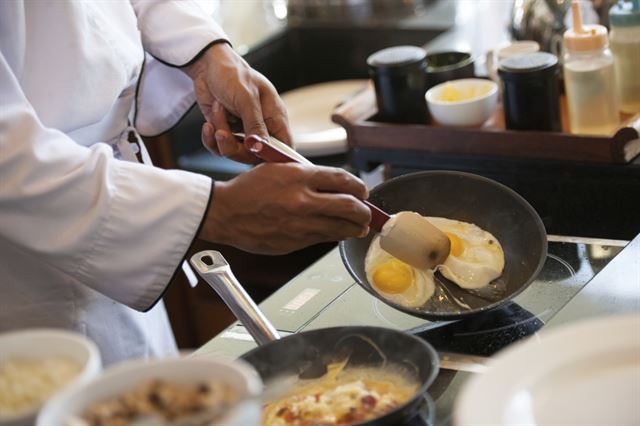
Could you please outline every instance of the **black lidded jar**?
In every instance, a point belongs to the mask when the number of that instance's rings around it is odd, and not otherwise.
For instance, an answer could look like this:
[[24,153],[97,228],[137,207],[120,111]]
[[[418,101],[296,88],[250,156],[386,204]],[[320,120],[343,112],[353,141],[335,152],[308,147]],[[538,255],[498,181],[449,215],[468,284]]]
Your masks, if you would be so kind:
[[383,49],[370,55],[367,60],[370,75],[374,82],[378,111],[378,117],[381,121],[393,123],[403,123],[426,124],[430,122],[425,96],[427,88],[426,73],[426,51],[419,46],[397,46]]
[[553,54],[542,52],[537,52],[520,56],[506,58],[499,63],[498,73],[503,83],[503,103],[506,128],[516,130],[535,130],[560,132],[562,128],[561,122],[559,88],[557,73],[558,60]]

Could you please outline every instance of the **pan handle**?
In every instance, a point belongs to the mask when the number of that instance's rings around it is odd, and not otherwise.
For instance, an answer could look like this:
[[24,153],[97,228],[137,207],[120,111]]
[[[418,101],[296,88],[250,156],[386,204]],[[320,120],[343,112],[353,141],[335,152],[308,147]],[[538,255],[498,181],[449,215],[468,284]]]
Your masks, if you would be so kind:
[[233,313],[246,328],[259,346],[281,338],[274,326],[270,323],[233,274],[229,265],[220,252],[208,250],[195,253],[189,261],[199,274],[218,294]]

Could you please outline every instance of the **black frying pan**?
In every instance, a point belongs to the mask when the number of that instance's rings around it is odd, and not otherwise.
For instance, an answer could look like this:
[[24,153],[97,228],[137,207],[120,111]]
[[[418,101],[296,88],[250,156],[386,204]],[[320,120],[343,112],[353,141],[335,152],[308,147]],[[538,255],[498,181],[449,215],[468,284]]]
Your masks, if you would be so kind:
[[278,334],[234,277],[227,262],[218,251],[202,251],[191,257],[191,264],[207,283],[216,291],[254,338],[259,346],[241,357],[256,369],[267,386],[272,382],[280,382],[283,377],[306,378],[319,377],[325,373],[327,364],[343,361],[348,356],[348,362],[345,369],[358,366],[381,368],[400,367],[414,377],[419,385],[418,389],[410,400],[387,414],[362,424],[373,425],[396,425],[404,423],[414,417],[423,404],[426,391],[436,377],[439,369],[437,353],[425,340],[401,331],[378,327],[359,326],[337,327],[307,331],[280,338]]
[[[406,210],[417,212],[425,216],[438,216],[472,223],[493,234],[501,244],[505,254],[505,266],[502,276],[495,280],[487,289],[473,293],[462,289],[439,274],[436,274],[436,293],[423,307],[411,308],[398,305],[385,299],[374,290],[367,279],[364,266],[366,253],[375,234],[371,233],[365,238],[344,240],[339,244],[341,257],[347,269],[361,287],[390,306],[409,314],[431,320],[444,320],[462,318],[500,306],[524,290],[537,276],[546,260],[547,242],[545,229],[539,216],[529,203],[514,191],[503,185],[490,179],[468,173],[449,171],[426,171],[401,176],[382,183],[370,192],[369,201],[391,214]],[[439,299],[446,300],[442,304]]]

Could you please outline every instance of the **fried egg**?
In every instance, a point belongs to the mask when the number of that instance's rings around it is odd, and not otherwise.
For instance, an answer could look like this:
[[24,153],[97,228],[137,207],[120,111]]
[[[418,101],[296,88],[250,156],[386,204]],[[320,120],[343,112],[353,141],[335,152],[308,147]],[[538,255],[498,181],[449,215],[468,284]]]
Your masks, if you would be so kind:
[[380,248],[380,238],[378,234],[372,241],[365,258],[365,270],[368,280],[377,292],[386,299],[396,304],[408,307],[421,307],[435,292],[434,270],[421,270],[399,260]]
[[445,277],[454,282],[459,286],[466,289],[477,289],[486,286],[501,275],[505,264],[503,250],[499,242],[493,235],[474,224],[440,217],[428,217],[429,221],[449,237],[451,244],[451,251],[444,263],[436,267]]
[[[451,243],[451,250],[444,263],[436,267],[446,278],[465,289],[478,289],[486,286],[501,275],[505,264],[504,253],[499,241],[490,233],[471,223],[439,217],[426,217],[430,222],[447,235]],[[372,241],[365,258],[365,270],[368,281],[377,292],[387,300],[400,305],[413,308],[422,306],[431,298],[435,291],[434,270],[416,268],[396,258],[381,248],[379,234]]]

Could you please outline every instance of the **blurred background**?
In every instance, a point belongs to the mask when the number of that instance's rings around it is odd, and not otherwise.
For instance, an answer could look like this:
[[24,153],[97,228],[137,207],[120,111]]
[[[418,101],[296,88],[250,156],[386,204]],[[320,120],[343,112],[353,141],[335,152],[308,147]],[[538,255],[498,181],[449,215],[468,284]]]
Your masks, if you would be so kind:
[[[392,154],[350,150],[345,132],[329,120],[332,107],[361,90],[370,78],[366,58],[380,49],[401,45],[422,46],[429,52],[448,51],[470,52],[476,76],[487,77],[487,56],[492,50],[514,40],[535,40],[541,49],[562,58],[562,34],[571,22],[569,0],[209,0],[208,10],[222,25],[237,51],[256,69],[268,77],[283,96],[292,95],[287,104],[301,152],[315,163],[346,168],[374,184],[385,178],[417,170],[448,169],[467,171],[491,177],[515,189],[533,205],[542,217],[549,233],[606,238],[631,239],[639,230],[629,211],[640,202],[628,196],[638,193],[637,177],[638,165],[610,167],[578,163],[525,161],[518,159],[472,158],[397,152]],[[234,317],[208,286],[201,284],[192,291],[182,273],[177,275],[165,298],[178,343],[183,348],[194,348],[203,344],[232,322]],[[205,174],[219,180],[228,180],[249,167],[212,156],[201,147],[200,129],[204,119],[197,108],[193,108],[175,128],[146,142],[156,165],[166,168],[179,168]],[[289,255],[269,257],[248,254],[230,247],[213,247],[197,241],[190,253],[207,248],[219,249],[233,266],[239,280],[257,301],[262,300],[334,247],[335,243],[321,244]],[[596,0],[581,2],[583,21],[608,25],[607,11],[615,1]],[[327,82],[345,82],[342,86],[328,86],[297,99],[294,91]],[[324,133],[314,130],[317,121],[322,123]],[[309,110],[317,103],[319,111]]]

